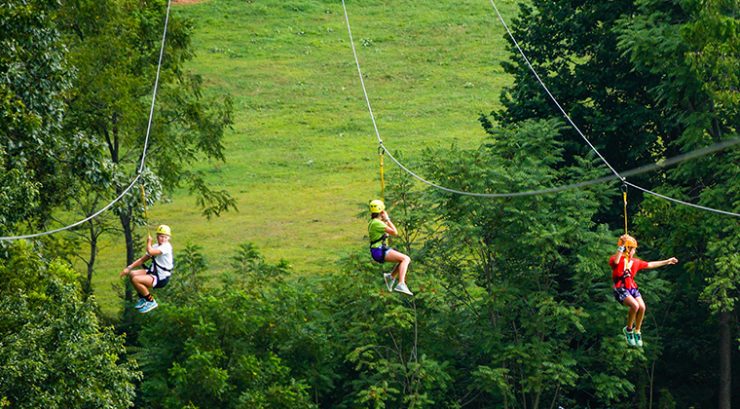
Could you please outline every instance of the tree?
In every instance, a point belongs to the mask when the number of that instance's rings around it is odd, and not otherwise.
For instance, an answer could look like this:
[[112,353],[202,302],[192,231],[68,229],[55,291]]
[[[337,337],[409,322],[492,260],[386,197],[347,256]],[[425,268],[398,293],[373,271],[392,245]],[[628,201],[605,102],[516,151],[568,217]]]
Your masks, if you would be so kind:
[[234,259],[234,269],[223,286],[206,290],[192,285],[198,281],[198,271],[206,264],[196,248],[188,248],[181,260],[183,278],[191,285],[168,288],[162,296],[163,302],[156,315],[144,316],[147,324],[142,331],[143,344],[134,347],[144,372],[140,400],[143,406],[158,408],[202,407],[241,408],[313,408],[307,386],[298,367],[316,361],[310,352],[320,339],[321,327],[308,322],[317,307],[309,292],[302,292],[282,279],[288,271],[284,262],[273,265],[265,262],[252,245],[243,245]]
[[[631,365],[638,365],[645,357],[627,349],[615,332],[623,318],[621,311],[617,314],[611,300],[605,272],[607,255],[604,244],[612,241],[607,226],[594,224],[591,220],[606,200],[603,187],[562,191],[557,194],[496,199],[462,196],[434,190],[432,195],[442,234],[425,244],[434,248],[424,253],[435,255],[426,260],[424,269],[438,277],[446,291],[451,314],[459,316],[461,337],[460,341],[444,342],[459,358],[459,373],[471,373],[471,378],[461,378],[456,389],[466,391],[467,395],[458,398],[460,404],[478,399],[508,407],[595,406],[619,407],[635,389],[635,383],[626,377]],[[446,186],[470,192],[503,193],[546,188],[591,178],[597,171],[592,163],[582,158],[571,164],[559,135],[563,125],[557,120],[531,120],[493,130],[493,136],[477,150],[436,153],[427,172],[432,179]],[[612,364],[615,355],[623,364],[618,366]]]
[[[147,120],[160,48],[166,1],[142,2],[126,0],[114,2],[83,1],[67,2],[60,13],[59,23],[70,51],[70,59],[77,71],[73,90],[67,97],[69,112],[65,119],[65,129],[70,133],[82,133],[87,144],[85,152],[76,168],[81,191],[89,196],[85,203],[94,204],[116,196],[128,185],[137,171],[147,133]],[[190,164],[203,158],[223,160],[222,135],[231,123],[231,102],[229,98],[213,98],[204,96],[201,78],[185,71],[182,66],[192,55],[190,41],[191,23],[170,18],[163,64],[147,155],[147,197],[155,200],[161,194],[186,185],[196,196],[205,216],[212,217],[235,207],[235,202],[226,191],[212,190],[205,182],[201,174],[191,169]],[[126,243],[126,262],[131,263],[136,258],[133,228],[146,222],[141,218],[142,203],[134,193],[115,209]],[[91,207],[84,207],[83,212],[91,212]],[[94,232],[89,239],[94,245]],[[131,291],[127,286],[127,300]]]
[[66,68],[66,54],[59,32],[53,24],[53,18],[59,8],[57,2],[36,0],[32,1],[5,1],[0,9],[0,196],[0,224],[6,233],[14,230],[20,221],[36,221],[32,228],[43,226],[54,206],[63,201],[68,191],[65,173],[59,172],[62,157],[67,143],[60,133],[63,108],[63,95],[70,87],[70,78]]
[[[740,84],[737,67],[740,63],[740,25],[737,20],[737,3],[729,1],[688,1],[674,4],[646,0],[637,2],[637,13],[619,22],[619,47],[634,66],[634,72],[645,75],[659,75],[661,80],[649,90],[657,108],[665,112],[666,119],[674,122],[677,138],[666,141],[674,151],[686,151],[737,137],[740,118],[738,89]],[[719,333],[717,350],[719,375],[718,408],[731,408],[733,384],[730,367],[733,361],[738,361],[737,352],[732,352],[733,327],[731,318],[740,292],[738,288],[737,250],[739,245],[740,227],[721,216],[698,212],[693,209],[665,206],[651,200],[643,212],[641,225],[657,241],[683,255],[687,274],[698,275],[706,283],[697,283],[699,288],[688,290],[707,303],[712,314],[716,314]],[[736,149],[681,164],[666,173],[663,192],[707,206],[738,212],[737,187],[740,182],[739,153]],[[673,219],[683,223],[671,223]]]
[[[652,96],[649,91],[659,81],[660,75],[652,73],[635,72],[630,61],[616,46],[618,39],[616,25],[621,16],[630,16],[635,10],[634,2],[587,2],[572,0],[554,2],[537,0],[521,3],[519,16],[511,23],[512,32],[539,75],[567,113],[612,166],[619,171],[625,170],[656,161],[664,154],[669,143],[677,136],[671,123],[662,120],[663,113],[654,107]],[[512,44],[510,48],[512,62],[503,64],[505,71],[514,76],[514,83],[502,93],[501,100],[504,107],[491,116],[502,124],[512,124],[528,119],[562,118],[562,114],[546,94]],[[568,165],[576,163],[578,158],[591,155],[590,149],[573,128],[567,127],[557,136],[563,144],[564,157]],[[609,223],[614,229],[620,226],[620,214],[609,209],[621,209],[621,198],[613,195],[612,206],[596,214],[596,221]],[[633,191],[629,205],[631,214],[638,208],[643,192]],[[652,174],[635,176],[631,181],[641,185],[652,186]]]
[[0,279],[3,296],[0,302],[0,313],[4,318],[0,324],[0,384],[0,396],[4,396],[4,404],[19,408],[80,408],[97,407],[126,408],[132,406],[134,395],[134,382],[139,376],[134,364],[125,360],[122,354],[124,339],[113,332],[113,328],[99,324],[93,297],[83,302],[80,289],[76,282],[76,274],[66,263],[59,261],[44,261],[38,251],[23,241],[10,246],[10,257],[0,261]]

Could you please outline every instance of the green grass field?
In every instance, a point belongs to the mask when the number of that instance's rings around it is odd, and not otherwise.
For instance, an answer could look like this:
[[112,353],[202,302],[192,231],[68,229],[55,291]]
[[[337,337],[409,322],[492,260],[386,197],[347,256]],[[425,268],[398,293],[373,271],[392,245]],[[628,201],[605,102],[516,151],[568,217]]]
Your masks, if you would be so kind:
[[[214,187],[227,188],[237,200],[239,210],[208,221],[199,215],[194,198],[180,191],[167,203],[150,208],[151,224],[166,223],[172,226],[175,250],[190,242],[202,247],[214,275],[225,268],[239,243],[253,241],[270,262],[286,258],[298,274],[317,274],[335,268],[335,261],[344,254],[364,250],[365,221],[356,217],[366,203],[379,193],[377,144],[360,85],[346,29],[341,1],[210,0],[173,6],[173,18],[191,18],[196,24],[193,42],[197,55],[188,68],[204,77],[209,93],[230,93],[235,101],[234,126],[226,138],[226,163],[198,163],[195,168],[205,171]],[[477,146],[485,136],[478,122],[478,114],[497,108],[500,92],[511,80],[499,65],[506,57],[504,31],[486,0],[461,0],[453,1],[369,0],[347,3],[353,34],[374,112],[383,141],[394,152],[401,152],[412,163],[427,146]],[[101,251],[94,284],[104,311],[110,314],[119,308],[113,289],[125,259],[122,240],[114,237]],[[517,10],[514,2],[499,5],[509,20]]]

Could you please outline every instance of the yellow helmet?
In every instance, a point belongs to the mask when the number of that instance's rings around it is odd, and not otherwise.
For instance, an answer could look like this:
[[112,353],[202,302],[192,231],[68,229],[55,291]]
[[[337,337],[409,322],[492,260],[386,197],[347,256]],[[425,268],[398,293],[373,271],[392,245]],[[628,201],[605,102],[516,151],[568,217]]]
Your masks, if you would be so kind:
[[618,241],[618,245],[621,246],[623,245],[627,248],[637,248],[638,244],[635,238],[629,235],[623,235]]
[[169,226],[165,225],[161,225],[157,227],[156,232],[157,235],[164,235],[171,236],[171,230]]
[[380,213],[385,210],[385,205],[382,200],[375,199],[377,200],[372,200],[369,204],[369,209],[371,213]]

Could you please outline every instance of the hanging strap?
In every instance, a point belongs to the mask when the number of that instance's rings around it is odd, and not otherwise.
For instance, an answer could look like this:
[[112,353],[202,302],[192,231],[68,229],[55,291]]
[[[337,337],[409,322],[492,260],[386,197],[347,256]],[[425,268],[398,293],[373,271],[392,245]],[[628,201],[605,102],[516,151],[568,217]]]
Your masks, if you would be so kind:
[[627,277],[628,276],[624,273],[626,272],[630,272],[630,276],[632,276],[631,272],[631,268],[634,260],[630,260],[628,257],[624,257],[624,267],[620,276],[613,280],[616,286],[616,284],[622,283],[621,287],[626,287],[626,283],[625,281]]
[[623,200],[624,206],[624,231],[625,235],[628,234],[628,226],[627,205],[627,187],[626,183],[622,185]]
[[384,193],[385,189],[384,172],[384,155],[385,151],[381,143],[378,148],[379,159],[380,175],[380,199],[384,201],[385,200]]

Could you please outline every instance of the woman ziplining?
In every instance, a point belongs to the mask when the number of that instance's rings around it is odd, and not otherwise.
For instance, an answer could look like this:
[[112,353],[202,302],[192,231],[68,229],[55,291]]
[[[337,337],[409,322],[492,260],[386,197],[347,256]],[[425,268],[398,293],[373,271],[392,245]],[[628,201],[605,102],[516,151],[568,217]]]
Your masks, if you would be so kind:
[[[410,257],[392,248],[387,245],[387,240],[389,236],[398,236],[398,230],[392,222],[385,208],[384,202],[376,199],[369,203],[369,208],[371,216],[368,226],[368,233],[370,241],[370,251],[372,259],[378,263],[393,262],[397,263],[391,272],[383,274],[384,280],[387,287],[388,291],[395,291],[412,296],[413,294],[409,289],[405,281],[407,271],[411,260]],[[395,284],[397,280],[399,284]]]
[[657,268],[667,265],[677,264],[678,260],[674,257],[660,261],[646,262],[634,256],[638,245],[636,239],[628,234],[627,199],[627,185],[622,186],[624,209],[624,233],[618,240],[616,253],[610,257],[609,264],[612,270],[613,294],[616,301],[628,308],[627,321],[623,331],[628,346],[643,348],[641,329],[646,309],[646,305],[634,279],[640,270]]
[[[133,306],[141,313],[146,313],[159,306],[151,294],[151,289],[165,287],[170,279],[174,265],[173,249],[170,242],[171,236],[171,228],[166,225],[160,225],[156,230],[157,241],[154,245],[147,223],[147,230],[146,253],[121,271],[120,277],[128,276],[139,296],[139,301]],[[147,200],[144,185],[140,184],[143,207],[144,219],[148,222]],[[152,261],[151,265],[143,264],[150,260]],[[133,269],[142,265],[145,269]]]
[[619,238],[616,253],[610,257],[609,264],[612,269],[613,294],[616,301],[629,308],[626,325],[623,329],[627,344],[634,347],[643,347],[643,343],[641,331],[646,309],[645,302],[634,279],[639,271],[645,269],[652,269],[668,265],[678,264],[678,260],[674,257],[664,260],[647,262],[635,257],[637,240],[626,233]]
[[[148,235],[146,243],[146,253],[141,257],[123,269],[120,274],[121,277],[128,276],[132,284],[139,295],[139,299],[134,307],[141,313],[146,313],[157,307],[158,304],[151,294],[152,289],[165,287],[169,281],[174,266],[173,249],[170,242],[171,236],[171,230],[169,226],[165,225],[160,225],[156,231],[157,243],[153,244],[152,235]],[[144,263],[150,260],[153,262],[148,267]],[[143,269],[133,269],[140,266],[146,267]]]

